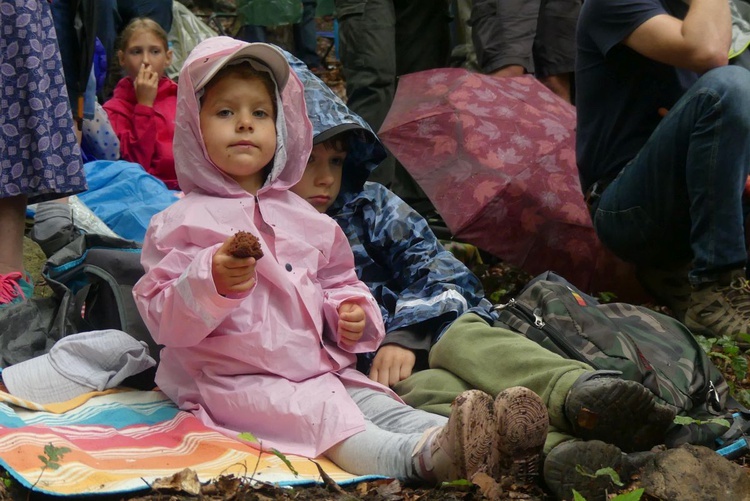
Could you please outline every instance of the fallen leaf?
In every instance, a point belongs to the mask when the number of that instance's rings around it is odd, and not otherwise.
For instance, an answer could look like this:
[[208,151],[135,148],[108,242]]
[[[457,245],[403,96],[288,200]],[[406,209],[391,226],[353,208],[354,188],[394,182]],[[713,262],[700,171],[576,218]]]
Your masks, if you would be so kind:
[[201,485],[195,470],[186,468],[170,477],[157,478],[152,484],[151,487],[156,490],[172,490],[182,492],[188,494],[197,496],[201,494]]

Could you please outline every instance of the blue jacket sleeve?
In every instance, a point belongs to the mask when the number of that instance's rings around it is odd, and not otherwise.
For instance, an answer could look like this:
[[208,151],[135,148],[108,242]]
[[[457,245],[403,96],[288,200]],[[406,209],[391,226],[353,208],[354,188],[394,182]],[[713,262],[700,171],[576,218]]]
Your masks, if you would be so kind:
[[[406,344],[406,339],[421,340],[418,346],[405,346],[414,349],[429,349],[449,323],[470,308],[477,306],[489,307],[489,302],[483,299],[484,293],[480,281],[466,266],[443,247],[430,229],[425,219],[388,189],[376,183],[366,183],[356,209],[348,214],[349,228],[344,228],[352,245],[360,279],[369,286],[381,307],[387,333],[398,334],[398,344]],[[404,331],[412,332],[414,336],[404,336]],[[383,344],[391,342],[387,334]]]

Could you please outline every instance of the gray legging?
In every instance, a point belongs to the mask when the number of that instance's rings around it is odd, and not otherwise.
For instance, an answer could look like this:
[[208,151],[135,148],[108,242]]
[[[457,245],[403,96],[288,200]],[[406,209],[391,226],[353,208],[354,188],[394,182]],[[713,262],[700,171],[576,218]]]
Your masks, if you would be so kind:
[[366,430],[356,434],[334,446],[325,453],[326,457],[348,472],[360,475],[380,475],[405,480],[418,478],[412,460],[413,451],[424,431],[447,423],[446,417],[415,409],[394,399],[383,393],[369,388],[349,388],[348,392],[365,416],[366,422]]

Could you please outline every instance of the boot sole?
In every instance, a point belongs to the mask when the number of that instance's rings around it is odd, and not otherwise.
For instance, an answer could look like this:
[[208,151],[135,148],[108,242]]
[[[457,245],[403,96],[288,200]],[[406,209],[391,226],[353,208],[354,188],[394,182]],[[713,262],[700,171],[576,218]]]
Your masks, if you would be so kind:
[[[616,488],[609,475],[593,476],[598,469],[610,467],[620,475],[620,481],[627,482],[625,476],[630,474],[630,469],[621,452],[616,446],[599,441],[567,442],[559,445],[552,450],[547,457],[544,464],[544,480],[547,487],[558,500],[569,500],[574,498],[573,490],[577,491],[588,501],[606,501],[608,492],[613,492]],[[579,465],[590,476],[586,476],[576,470]]]
[[450,436],[455,437],[455,443],[451,444],[452,448],[455,453],[455,479],[465,479],[470,480],[475,473],[488,471],[487,461],[492,447],[492,429],[494,422],[494,402],[490,395],[478,390],[468,390],[459,395],[454,402],[457,408],[449,425],[454,428],[450,431]]
[[496,425],[490,464],[493,465],[492,475],[499,483],[504,476],[510,475],[524,483],[534,482],[539,475],[542,453],[549,426],[548,412],[545,404],[537,394],[525,387],[513,387],[500,393],[495,399],[494,410]]
[[640,451],[647,450],[658,444],[663,443],[666,431],[673,421],[675,413],[672,409],[656,402],[655,397],[647,388],[633,381],[609,378],[587,380],[580,389],[573,388],[565,404],[565,412],[573,427],[574,435],[586,440],[601,440],[616,445],[625,452]]

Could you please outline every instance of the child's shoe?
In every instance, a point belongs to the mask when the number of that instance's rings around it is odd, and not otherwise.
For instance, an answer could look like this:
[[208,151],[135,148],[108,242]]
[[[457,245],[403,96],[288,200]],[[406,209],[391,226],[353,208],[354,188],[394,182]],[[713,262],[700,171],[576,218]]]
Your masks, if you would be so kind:
[[448,423],[444,427],[427,430],[414,450],[413,459],[416,471],[420,478],[439,484],[459,479],[469,479],[479,471],[488,471],[488,460],[492,446],[495,424],[494,419],[493,400],[491,396],[478,390],[470,390],[462,393],[453,401]]
[[530,389],[520,386],[510,388],[498,394],[494,402],[495,434],[490,458],[491,474],[499,483],[503,477],[510,475],[523,483],[529,484],[535,482],[540,473],[542,453],[546,439],[549,425],[548,412],[546,406],[539,396]]
[[0,275],[0,308],[11,304],[15,304],[29,298],[33,295],[34,288],[31,277],[28,273],[12,272],[4,275]]

